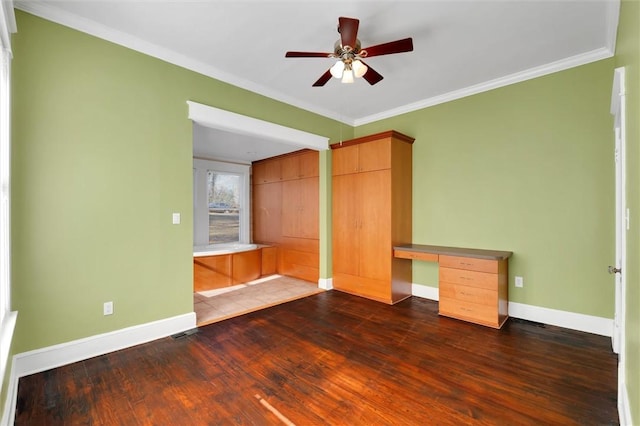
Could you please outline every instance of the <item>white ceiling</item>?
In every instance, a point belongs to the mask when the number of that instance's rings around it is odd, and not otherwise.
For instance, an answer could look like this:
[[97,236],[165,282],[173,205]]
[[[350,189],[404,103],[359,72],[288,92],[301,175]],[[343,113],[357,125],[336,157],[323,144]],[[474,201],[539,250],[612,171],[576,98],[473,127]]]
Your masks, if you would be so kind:
[[[279,1],[195,0],[191,1],[121,0],[45,1],[15,0],[16,7],[42,17],[126,46],[212,77],[352,125],[359,125],[612,56],[614,51],[619,7],[619,0],[540,0],[530,1],[516,0],[370,1],[366,0],[322,1],[299,0]],[[369,58],[366,63],[385,77],[373,87],[360,78],[353,84],[343,84],[334,78],[323,87],[311,86],[334,62],[327,58],[284,58],[288,50],[331,52],[338,37],[336,20],[341,16],[360,19],[358,37],[364,47],[408,37],[413,37],[414,52]],[[200,129],[193,132],[216,138],[227,136]],[[244,147],[245,141],[234,141],[244,153],[257,147]]]

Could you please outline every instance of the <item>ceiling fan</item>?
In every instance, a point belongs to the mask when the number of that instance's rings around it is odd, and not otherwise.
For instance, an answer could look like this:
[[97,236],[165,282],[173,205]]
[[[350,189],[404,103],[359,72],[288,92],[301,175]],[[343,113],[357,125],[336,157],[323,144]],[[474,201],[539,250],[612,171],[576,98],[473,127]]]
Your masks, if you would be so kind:
[[319,52],[306,52],[292,51],[286,52],[285,57],[311,57],[334,58],[339,60],[312,85],[316,87],[323,86],[333,77],[341,79],[342,83],[352,83],[355,78],[363,77],[371,86],[382,80],[383,76],[364,63],[362,59],[376,56],[413,51],[412,37],[376,45],[363,49],[357,36],[359,24],[359,19],[340,17],[338,21],[338,31],[340,35],[334,46],[334,52],[329,53]]

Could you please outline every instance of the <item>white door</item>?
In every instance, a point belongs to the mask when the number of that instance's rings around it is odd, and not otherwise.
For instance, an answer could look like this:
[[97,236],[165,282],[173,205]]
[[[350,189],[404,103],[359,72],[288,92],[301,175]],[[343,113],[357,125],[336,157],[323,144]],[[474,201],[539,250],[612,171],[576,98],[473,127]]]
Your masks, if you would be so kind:
[[[612,335],[612,341],[613,351],[617,353],[622,357],[624,353],[624,344],[625,296],[626,282],[625,278],[626,268],[626,233],[629,228],[629,213],[626,207],[625,162],[625,73],[624,68],[615,69],[611,106],[611,112],[614,117],[615,153],[615,265],[609,266],[609,272],[615,275],[615,306],[614,327]],[[620,365],[625,365],[621,358]]]

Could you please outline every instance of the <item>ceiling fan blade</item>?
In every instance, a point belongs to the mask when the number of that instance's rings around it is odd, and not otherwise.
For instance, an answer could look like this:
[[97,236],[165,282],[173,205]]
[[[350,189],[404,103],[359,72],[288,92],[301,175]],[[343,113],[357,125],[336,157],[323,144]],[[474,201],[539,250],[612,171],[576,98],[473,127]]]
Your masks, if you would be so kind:
[[330,70],[328,70],[311,86],[315,87],[319,87],[323,86],[330,80],[332,76]]
[[327,58],[332,56],[332,53],[318,52],[305,52],[293,51],[290,51],[286,52],[285,57],[320,57]]
[[370,65],[365,64],[368,68],[368,69],[364,75],[362,76],[370,85],[374,85],[383,79],[384,77],[376,71],[369,66]]
[[366,50],[367,54],[366,57],[378,56],[382,55],[399,53],[412,51],[413,47],[412,38],[403,39],[368,47],[361,50]]
[[359,20],[352,18],[340,17],[339,20],[338,32],[340,33],[342,46],[349,46],[355,48],[357,39],[357,35],[359,24]]

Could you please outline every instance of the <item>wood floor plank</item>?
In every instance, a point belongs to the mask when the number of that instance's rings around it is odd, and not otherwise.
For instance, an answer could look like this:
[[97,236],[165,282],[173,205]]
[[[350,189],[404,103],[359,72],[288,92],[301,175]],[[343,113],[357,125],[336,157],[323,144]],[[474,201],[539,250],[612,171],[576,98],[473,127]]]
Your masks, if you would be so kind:
[[286,420],[297,425],[422,425],[427,424],[450,425],[540,424],[617,425],[617,357],[610,351],[610,338],[512,319],[498,330],[438,316],[438,303],[414,297],[391,306],[337,292],[327,292],[203,327],[195,334],[177,339],[166,338],[19,379],[16,425],[56,425],[79,424],[104,425],[201,425],[220,424],[283,425]]

